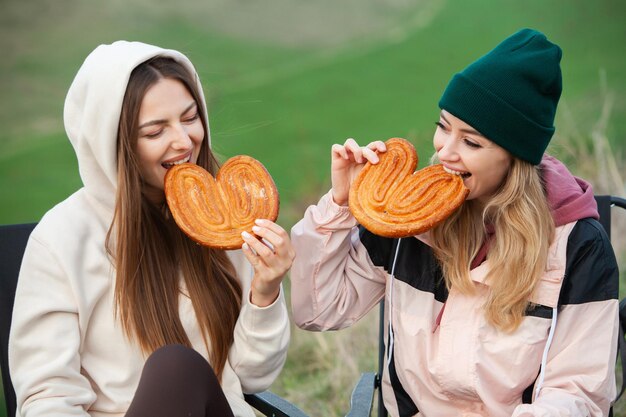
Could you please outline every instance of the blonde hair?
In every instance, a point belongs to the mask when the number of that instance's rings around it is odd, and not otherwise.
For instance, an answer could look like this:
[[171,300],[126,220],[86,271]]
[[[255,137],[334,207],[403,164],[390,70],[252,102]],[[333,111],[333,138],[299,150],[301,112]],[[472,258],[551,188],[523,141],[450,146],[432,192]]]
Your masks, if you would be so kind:
[[431,231],[434,252],[440,263],[448,289],[454,288],[466,294],[473,294],[476,288],[470,277],[470,266],[487,237],[486,225],[492,224],[496,233],[490,244],[488,254],[490,269],[486,278],[489,283],[490,291],[484,306],[486,320],[500,330],[510,332],[518,328],[530,303],[529,299],[545,270],[549,249],[555,228],[541,178],[540,168],[514,157],[507,177],[495,195],[484,208],[474,200],[467,201],[449,218]]
[[[166,204],[159,206],[151,202],[142,192],[143,187],[137,154],[138,122],[141,103],[146,91],[159,80],[165,78],[178,80],[185,86],[196,102],[199,114],[204,114],[204,106],[194,76],[175,60],[161,57],[150,60],[136,67],[131,75],[123,102],[118,132],[117,154],[118,170],[118,185],[114,218],[107,235],[106,247],[113,260],[116,271],[115,296],[116,312],[127,335],[138,343],[143,352],[148,354],[162,346],[175,343],[192,347],[179,316],[179,304],[181,276],[184,280],[209,356],[209,361],[220,380],[233,340],[234,327],[240,311],[242,290],[232,264],[224,251],[211,249],[196,244],[183,234],[173,221]],[[201,117],[205,132],[197,163],[214,175],[219,166],[209,147],[207,122]]]

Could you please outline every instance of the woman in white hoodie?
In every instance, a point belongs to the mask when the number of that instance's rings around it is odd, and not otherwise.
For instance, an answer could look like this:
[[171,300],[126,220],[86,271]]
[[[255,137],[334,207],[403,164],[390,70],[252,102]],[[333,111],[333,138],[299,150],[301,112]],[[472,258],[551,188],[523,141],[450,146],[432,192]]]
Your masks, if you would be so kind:
[[189,59],[179,52],[137,42],[122,41],[97,47],[86,59],[68,91],[64,112],[66,130],[77,155],[83,187],[45,214],[29,239],[19,277],[9,345],[10,370],[17,397],[18,416],[188,416],[255,416],[242,394],[267,389],[283,368],[289,339],[289,323],[281,283],[295,256],[287,232],[271,221],[259,219],[253,231],[272,245],[272,250],[252,235],[245,235],[243,250],[230,251],[214,250],[193,243],[176,226],[164,200],[163,181],[167,169],[177,163],[191,161],[215,174],[219,166],[210,149],[210,135],[205,101],[197,74]]

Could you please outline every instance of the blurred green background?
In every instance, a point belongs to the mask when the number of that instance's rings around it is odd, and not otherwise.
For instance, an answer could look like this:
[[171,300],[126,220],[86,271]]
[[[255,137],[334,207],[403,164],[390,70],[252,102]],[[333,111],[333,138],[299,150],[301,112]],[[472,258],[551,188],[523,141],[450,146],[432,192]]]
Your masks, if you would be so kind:
[[[63,130],[62,109],[66,91],[85,56],[99,44],[121,39],[142,41],[182,51],[195,63],[207,96],[214,149],[223,159],[243,152],[262,161],[273,176],[282,198],[279,222],[288,230],[328,187],[330,146],[352,136],[361,143],[398,136],[407,138],[416,145],[423,167],[433,151],[431,141],[438,113],[437,100],[451,76],[521,27],[537,28],[562,47],[563,94],[557,118],[557,136],[549,150],[569,163],[573,171],[593,181],[597,191],[625,195],[626,97],[626,3],[622,0],[496,0],[182,0],[175,2],[160,0],[107,1],[81,0],[0,0],[0,224],[37,221],[46,210],[80,187],[75,157]],[[273,389],[315,416],[343,415],[348,409],[350,389],[361,371],[372,371],[376,365],[376,317],[373,313],[355,327],[338,333],[316,334],[295,330],[287,367]],[[622,242],[615,247],[623,255]]]

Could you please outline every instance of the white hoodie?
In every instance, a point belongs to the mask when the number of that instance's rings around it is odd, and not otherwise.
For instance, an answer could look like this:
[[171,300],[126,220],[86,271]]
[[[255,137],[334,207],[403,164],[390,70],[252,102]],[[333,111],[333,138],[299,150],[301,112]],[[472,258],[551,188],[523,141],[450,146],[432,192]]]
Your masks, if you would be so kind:
[[[9,365],[17,399],[17,417],[46,416],[123,416],[132,400],[146,359],[137,346],[128,339],[114,313],[115,269],[106,253],[105,238],[113,217],[117,183],[116,138],[122,101],[131,71],[139,64],[157,55],[171,57],[185,65],[196,77],[200,91],[201,86],[194,67],[186,57],[178,52],[136,42],[119,41],[109,45],[101,45],[88,56],[71,85],[65,103],[64,117],[66,130],[77,155],[83,187],[45,214],[31,235],[25,252],[18,282],[9,343]],[[242,307],[234,332],[234,340],[223,374],[222,386],[235,416],[254,416],[253,409],[243,401],[243,392],[257,392],[267,389],[282,369],[286,356],[289,337],[289,321],[283,294],[270,306],[261,309],[248,302],[252,270],[240,250],[228,252],[243,287]],[[193,347],[208,359],[207,351],[185,288],[181,288],[180,317]]]

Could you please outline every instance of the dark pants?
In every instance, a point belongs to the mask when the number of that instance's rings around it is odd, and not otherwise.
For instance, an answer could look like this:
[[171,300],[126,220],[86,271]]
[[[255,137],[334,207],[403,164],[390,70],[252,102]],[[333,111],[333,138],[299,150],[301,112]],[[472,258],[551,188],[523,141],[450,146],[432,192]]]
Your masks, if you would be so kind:
[[158,349],[150,355],[145,364],[135,396],[127,412],[125,417],[206,417],[211,416],[232,417],[233,414],[213,370],[207,361],[198,353],[194,350],[180,345],[168,345]]

